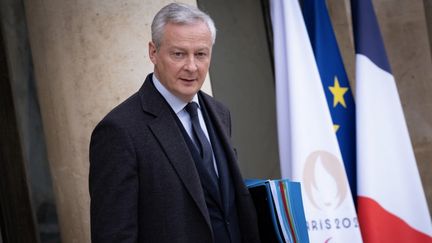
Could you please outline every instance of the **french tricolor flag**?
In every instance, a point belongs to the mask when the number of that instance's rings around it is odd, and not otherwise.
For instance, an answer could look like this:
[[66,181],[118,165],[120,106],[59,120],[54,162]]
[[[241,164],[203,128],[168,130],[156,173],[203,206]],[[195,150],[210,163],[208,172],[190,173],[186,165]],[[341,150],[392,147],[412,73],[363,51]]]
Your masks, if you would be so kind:
[[370,0],[351,0],[356,54],[356,89],[357,155],[358,214],[363,240],[368,243],[405,242],[432,242],[432,225],[415,159],[395,81],[388,62],[374,10]]

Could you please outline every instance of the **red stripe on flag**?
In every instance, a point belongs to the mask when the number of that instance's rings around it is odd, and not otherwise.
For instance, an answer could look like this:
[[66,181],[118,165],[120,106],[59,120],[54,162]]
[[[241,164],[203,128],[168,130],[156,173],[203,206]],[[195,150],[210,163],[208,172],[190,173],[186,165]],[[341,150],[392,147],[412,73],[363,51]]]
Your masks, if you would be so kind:
[[365,243],[384,243],[405,242],[428,243],[432,243],[432,237],[413,228],[404,221],[395,215],[387,211],[375,201],[373,199],[364,197],[358,197],[358,215],[362,236]]

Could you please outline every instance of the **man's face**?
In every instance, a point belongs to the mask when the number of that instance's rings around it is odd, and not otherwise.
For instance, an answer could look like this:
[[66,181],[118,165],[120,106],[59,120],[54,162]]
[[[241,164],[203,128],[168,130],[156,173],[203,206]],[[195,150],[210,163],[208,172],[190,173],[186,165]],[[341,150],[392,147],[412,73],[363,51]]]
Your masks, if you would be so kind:
[[154,73],[161,83],[173,94],[184,101],[189,102],[200,89],[207,74],[210,63],[212,47],[212,43],[211,34],[207,26],[204,22],[198,22],[191,25],[181,25],[168,23],[165,27],[164,32],[159,50],[157,50],[153,42],[149,42],[149,56],[154,65]]

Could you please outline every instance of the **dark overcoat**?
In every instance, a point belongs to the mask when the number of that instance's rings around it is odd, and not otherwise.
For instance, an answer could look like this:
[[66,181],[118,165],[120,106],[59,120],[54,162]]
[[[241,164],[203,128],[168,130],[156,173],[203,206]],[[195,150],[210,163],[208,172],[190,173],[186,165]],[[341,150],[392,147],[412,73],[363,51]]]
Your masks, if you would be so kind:
[[[170,243],[174,242],[195,243],[212,242],[212,229],[200,180],[194,161],[175,119],[175,115],[168,104],[154,86],[150,74],[139,91],[115,108],[97,125],[92,134],[90,146],[90,162],[89,185],[91,201],[91,237],[93,243],[126,242],[145,242]],[[246,243],[259,242],[255,209],[249,193],[243,182],[237,163],[236,156],[230,141],[231,123],[228,109],[211,97],[200,91],[198,95],[205,104],[209,115],[219,136],[226,154],[229,170],[234,186],[237,212],[239,218],[242,241]]]

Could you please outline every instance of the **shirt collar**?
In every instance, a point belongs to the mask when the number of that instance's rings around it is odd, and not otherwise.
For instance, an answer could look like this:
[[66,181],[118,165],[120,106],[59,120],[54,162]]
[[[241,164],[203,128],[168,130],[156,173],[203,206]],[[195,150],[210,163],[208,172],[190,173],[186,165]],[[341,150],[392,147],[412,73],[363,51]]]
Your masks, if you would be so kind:
[[[156,88],[165,99],[176,114],[177,114],[182,111],[187,104],[187,102],[185,102],[173,94],[167,89],[162,84],[154,74],[152,76],[153,83]],[[197,103],[200,108],[200,106],[198,96],[199,95],[195,94],[192,99],[192,101]]]

